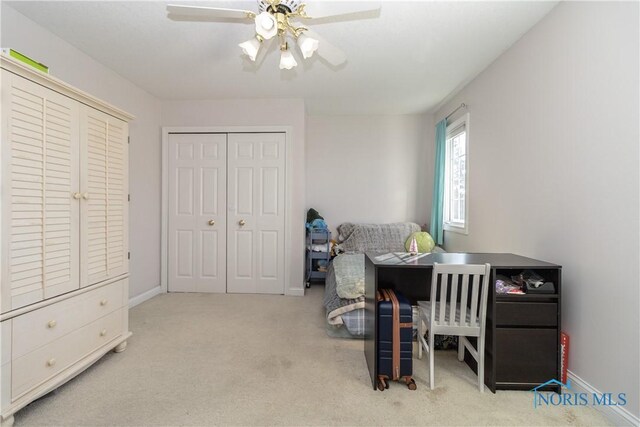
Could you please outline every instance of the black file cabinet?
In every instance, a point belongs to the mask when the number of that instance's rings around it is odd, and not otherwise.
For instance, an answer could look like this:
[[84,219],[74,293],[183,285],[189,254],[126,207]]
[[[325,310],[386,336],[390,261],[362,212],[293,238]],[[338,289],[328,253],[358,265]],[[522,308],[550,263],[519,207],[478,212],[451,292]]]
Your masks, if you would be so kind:
[[[522,295],[496,294],[494,289],[489,298],[487,312],[487,329],[491,328],[493,332],[486,335],[491,340],[486,342],[486,383],[492,391],[499,389],[529,390],[551,379],[560,380],[561,353],[560,345],[561,305],[561,267],[533,269],[538,274],[555,285],[555,294],[535,294],[529,293]],[[510,277],[519,273],[520,269],[498,269],[492,269],[492,282],[495,286],[495,278],[498,274]],[[558,387],[549,387],[552,391]]]

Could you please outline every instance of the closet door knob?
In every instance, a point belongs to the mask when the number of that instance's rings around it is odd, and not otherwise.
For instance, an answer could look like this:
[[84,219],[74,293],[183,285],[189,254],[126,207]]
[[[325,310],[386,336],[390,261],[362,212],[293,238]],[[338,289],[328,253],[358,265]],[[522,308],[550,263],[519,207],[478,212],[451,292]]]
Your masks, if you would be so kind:
[[48,322],[47,325],[48,328],[54,328],[57,324],[58,323],[54,320],[52,320]]
[[49,367],[53,367],[56,363],[56,361],[53,357],[52,359],[49,359],[46,363],[46,365]]
[[103,306],[107,305],[108,301],[105,299],[104,299],[100,301],[100,305]]
[[246,223],[244,219],[242,219],[237,223],[241,226],[244,226]]
[[103,337],[107,334],[107,330],[105,329],[104,329],[100,332],[100,336]]
[[89,194],[88,192],[84,192],[83,194],[82,192],[82,197],[84,200],[88,200],[89,198]]
[[72,195],[72,197],[76,200],[82,199],[80,198],[82,197],[81,193],[77,192],[74,192]]
[[214,226],[215,224],[215,220],[211,219],[213,220],[209,220],[208,223],[210,226]]

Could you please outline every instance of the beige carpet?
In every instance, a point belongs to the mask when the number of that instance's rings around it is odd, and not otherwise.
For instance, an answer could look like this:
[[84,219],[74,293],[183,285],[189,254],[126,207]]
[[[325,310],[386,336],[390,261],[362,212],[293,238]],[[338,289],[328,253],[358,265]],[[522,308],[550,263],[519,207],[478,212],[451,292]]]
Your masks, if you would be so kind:
[[131,310],[130,327],[134,334],[126,351],[120,354],[110,353],[80,376],[16,414],[15,426],[54,425],[113,425],[122,426],[147,425],[484,425],[605,425],[608,421],[591,407],[533,409],[531,392],[478,393],[474,372],[456,360],[455,352],[437,352],[436,357],[436,389],[428,390],[426,360],[413,359],[418,391],[410,391],[404,386],[394,383],[384,393],[371,389],[361,341],[333,339],[326,335],[323,321],[322,286],[314,286],[302,297],[242,295],[170,294],[156,297]]

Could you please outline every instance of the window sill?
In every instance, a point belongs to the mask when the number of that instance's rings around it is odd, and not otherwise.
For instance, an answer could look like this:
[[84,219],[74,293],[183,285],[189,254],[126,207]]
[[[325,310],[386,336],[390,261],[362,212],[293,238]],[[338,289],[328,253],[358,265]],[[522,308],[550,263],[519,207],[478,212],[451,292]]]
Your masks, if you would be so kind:
[[468,229],[466,226],[462,227],[445,223],[444,225],[443,223],[443,230],[448,232],[452,232],[458,234],[464,235],[468,235]]

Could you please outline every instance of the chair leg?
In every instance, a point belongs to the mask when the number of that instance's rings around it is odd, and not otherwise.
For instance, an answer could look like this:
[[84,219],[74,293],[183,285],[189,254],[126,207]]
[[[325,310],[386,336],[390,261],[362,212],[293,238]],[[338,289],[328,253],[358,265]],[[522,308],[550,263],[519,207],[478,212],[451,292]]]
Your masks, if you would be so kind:
[[458,360],[462,362],[464,359],[465,352],[465,348],[462,337],[460,336],[458,336]]
[[429,333],[429,358],[430,380],[430,389],[433,390],[434,388],[434,335],[432,330],[430,330]]
[[478,338],[478,361],[477,359],[478,366],[478,370],[477,368],[478,375],[479,389],[482,394],[484,391],[484,378],[485,356],[485,343],[484,336]]
[[[424,334],[424,325],[421,318],[419,316],[418,323],[418,334],[417,338],[418,350],[418,359],[422,359],[422,341]],[[420,311],[419,314],[420,316]]]

